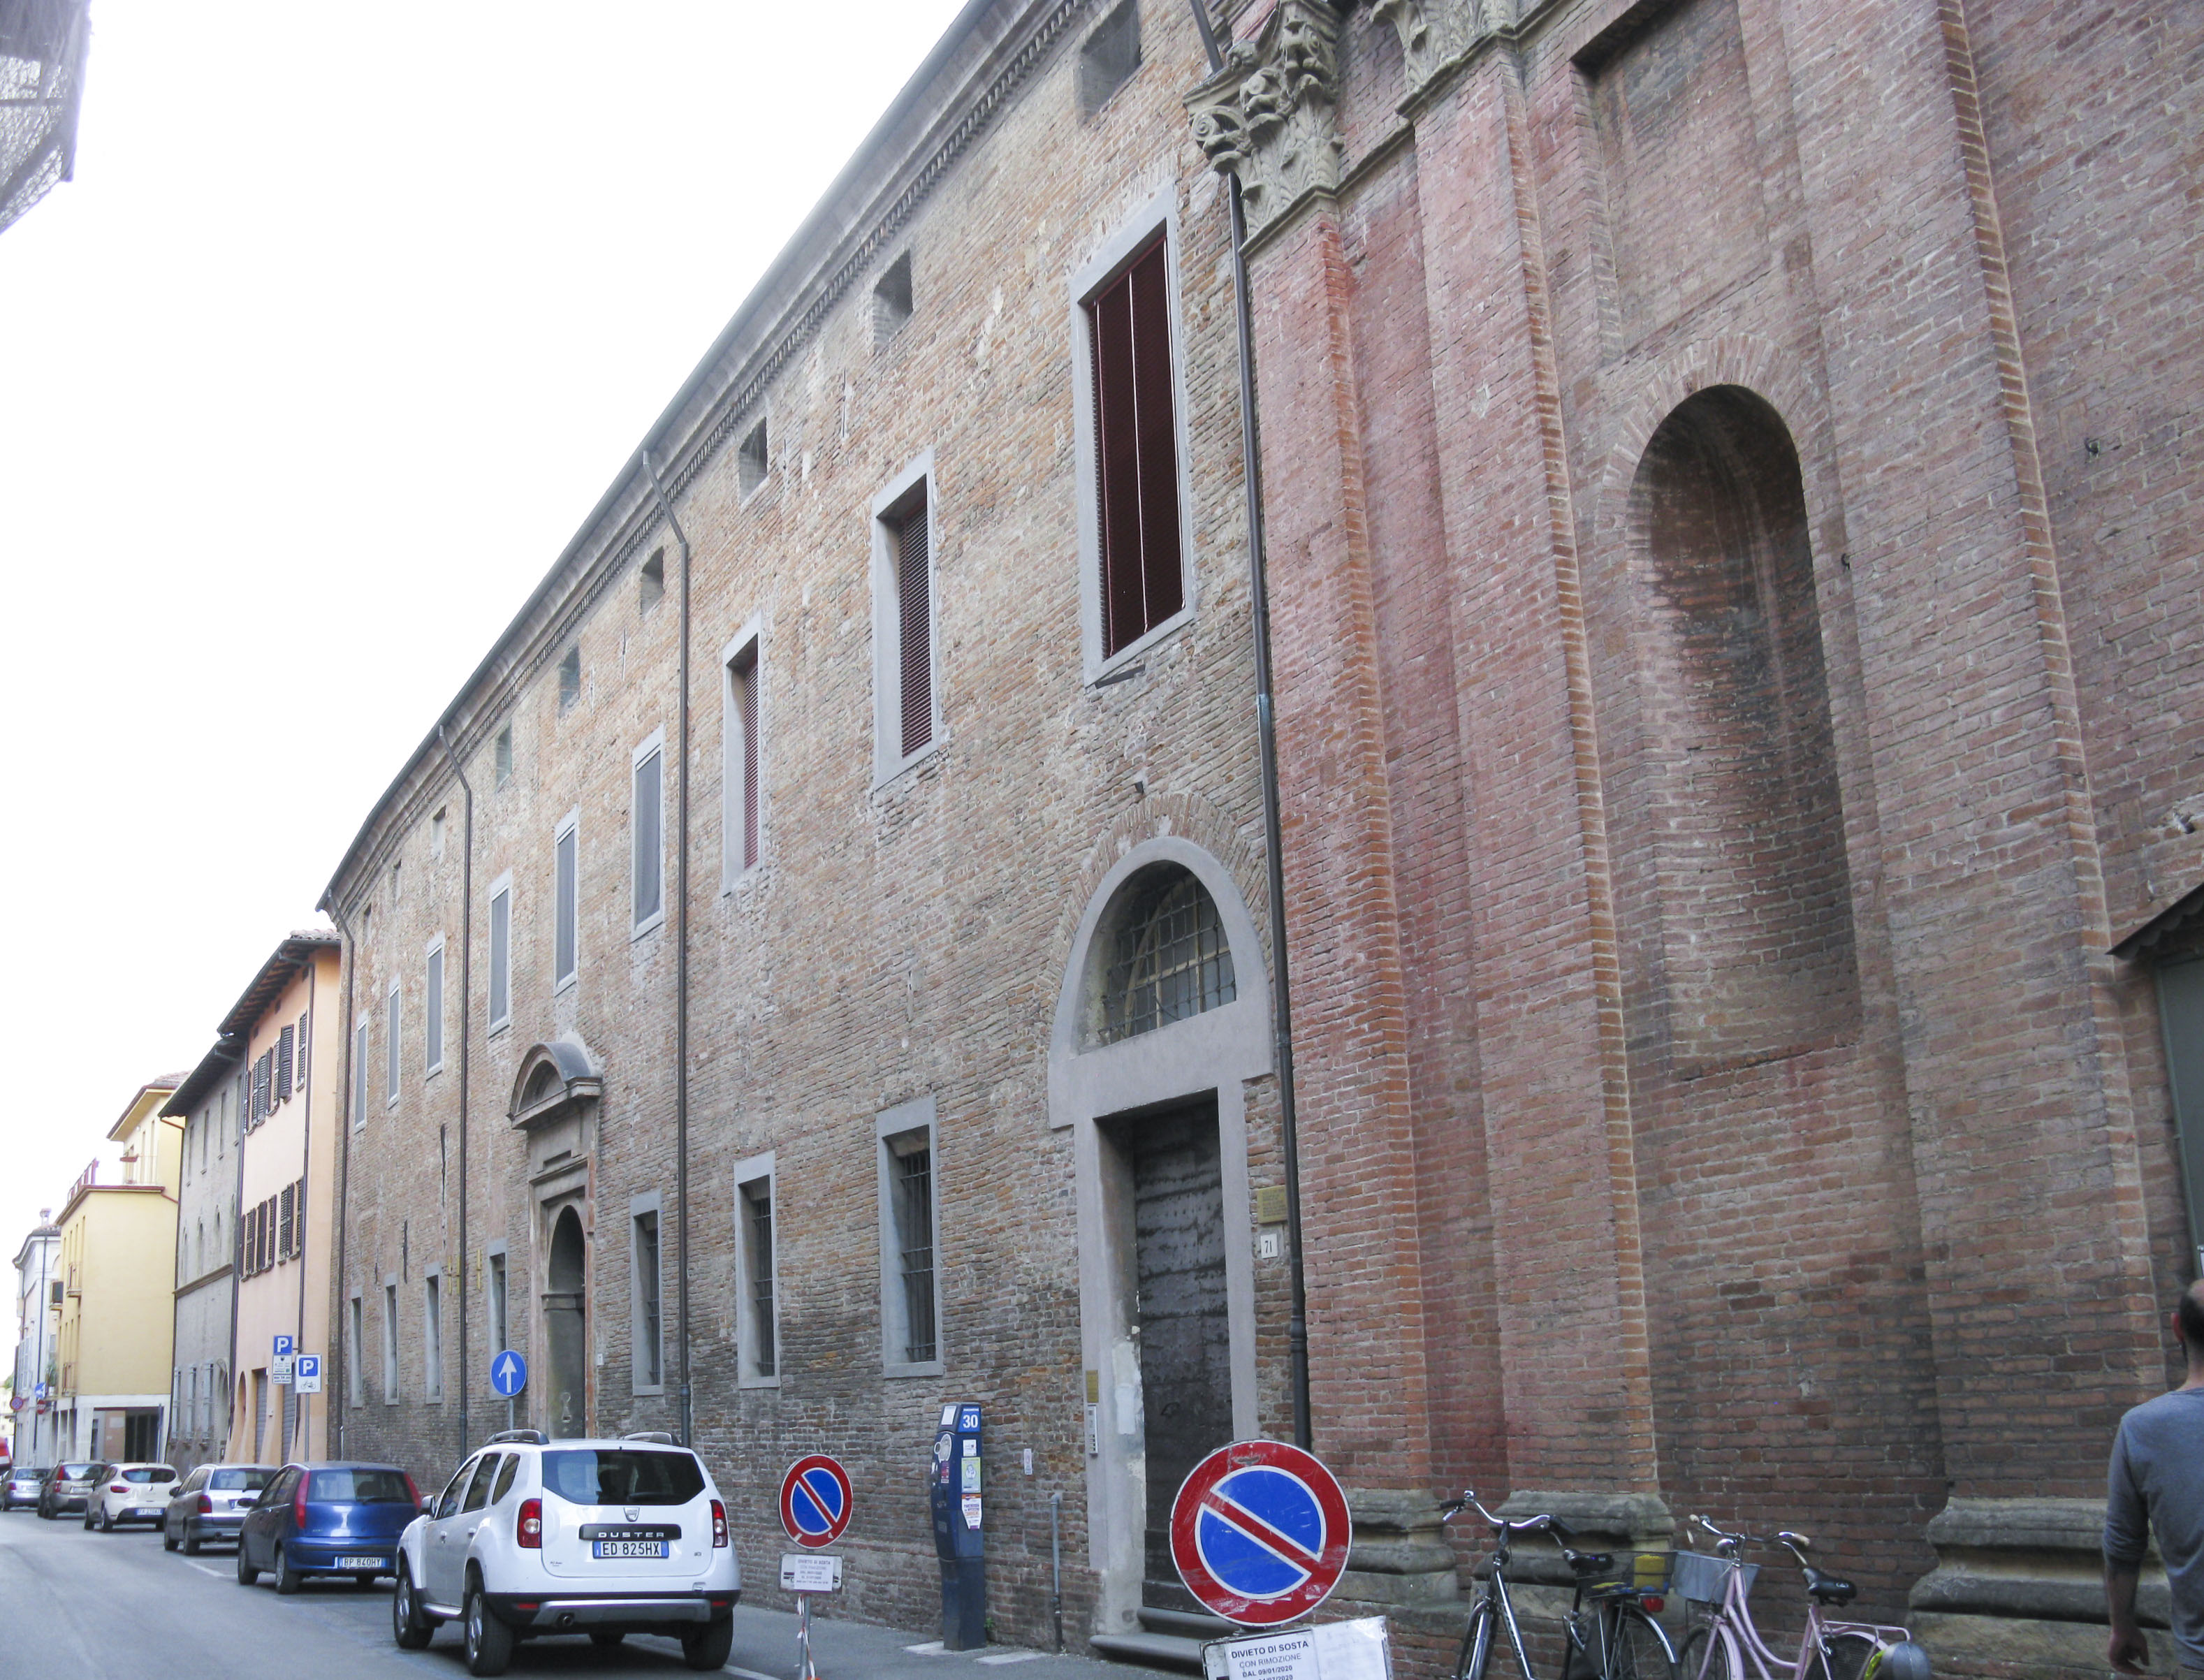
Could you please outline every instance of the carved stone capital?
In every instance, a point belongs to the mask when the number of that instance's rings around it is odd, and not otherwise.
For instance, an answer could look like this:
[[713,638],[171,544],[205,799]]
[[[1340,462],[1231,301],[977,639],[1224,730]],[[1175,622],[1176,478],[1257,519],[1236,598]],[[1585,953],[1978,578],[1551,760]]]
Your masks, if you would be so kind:
[[1395,26],[1403,49],[1408,95],[1412,99],[1436,76],[1489,37],[1511,26],[1514,21],[1514,0],[1372,0],[1371,16]]
[[1223,68],[1185,99],[1196,138],[1213,167],[1240,180],[1250,234],[1259,233],[1311,193],[1334,192],[1339,183],[1342,148],[1335,116],[1337,86],[1337,14],[1326,0],[1279,0],[1254,38],[1231,45]]

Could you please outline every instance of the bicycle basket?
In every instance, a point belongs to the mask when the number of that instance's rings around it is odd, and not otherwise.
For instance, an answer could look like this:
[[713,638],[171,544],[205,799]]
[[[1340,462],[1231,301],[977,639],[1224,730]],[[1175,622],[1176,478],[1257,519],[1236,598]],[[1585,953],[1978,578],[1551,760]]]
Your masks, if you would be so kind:
[[[1687,1600],[1702,1604],[1720,1604],[1724,1600],[1732,1565],[1721,1557],[1685,1551],[1674,1553],[1673,1578],[1674,1591]],[[1757,1565],[1743,1565],[1743,1590],[1749,1596],[1760,1568]]]
[[1677,1554],[1670,1550],[1616,1554],[1608,1570],[1580,1578],[1576,1584],[1585,1597],[1597,1599],[1628,1594],[1662,1594],[1669,1590],[1672,1571]]

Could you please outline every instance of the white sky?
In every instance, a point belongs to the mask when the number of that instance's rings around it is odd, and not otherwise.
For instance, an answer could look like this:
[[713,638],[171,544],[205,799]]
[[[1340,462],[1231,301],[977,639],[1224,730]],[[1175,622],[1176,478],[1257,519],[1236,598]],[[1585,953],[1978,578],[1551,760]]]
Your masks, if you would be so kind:
[[457,0],[345,7],[281,0],[96,0],[76,175],[0,237],[0,559],[14,629],[1,661],[0,1001],[15,1068],[0,1136],[0,1258],[66,1190],[144,1080],[197,1063],[219,1020],[284,932],[304,924],[358,824],[776,252],[958,9],[960,0],[844,0],[832,9],[747,0]]

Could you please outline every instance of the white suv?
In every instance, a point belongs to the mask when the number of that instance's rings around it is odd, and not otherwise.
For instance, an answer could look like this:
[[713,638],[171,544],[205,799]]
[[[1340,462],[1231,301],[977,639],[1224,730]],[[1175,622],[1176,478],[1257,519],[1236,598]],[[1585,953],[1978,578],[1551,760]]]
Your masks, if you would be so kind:
[[463,1618],[467,1669],[477,1677],[503,1673],[517,1639],[572,1633],[611,1647],[632,1631],[679,1638],[689,1668],[720,1670],[732,1650],[732,1610],[740,1595],[740,1575],[723,1500],[700,1458],[662,1433],[613,1440],[550,1439],[536,1430],[501,1433],[461,1466],[438,1497],[400,1535],[392,1614],[395,1642],[410,1650],[426,1646],[439,1622]]
[[177,1473],[168,1464],[145,1463],[110,1464],[88,1492],[83,1527],[110,1532],[120,1523],[129,1522],[160,1523],[164,1517]]

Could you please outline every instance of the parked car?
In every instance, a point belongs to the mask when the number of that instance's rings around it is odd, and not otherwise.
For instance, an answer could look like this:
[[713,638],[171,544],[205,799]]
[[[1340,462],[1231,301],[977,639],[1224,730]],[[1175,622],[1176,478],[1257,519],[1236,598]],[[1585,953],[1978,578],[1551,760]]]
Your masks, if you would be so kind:
[[55,1466],[42,1486],[36,1511],[40,1517],[52,1520],[69,1512],[85,1511],[91,1491],[108,1467],[99,1461],[66,1461]]
[[157,1523],[164,1517],[169,1490],[177,1479],[175,1469],[164,1464],[130,1463],[110,1465],[88,1494],[84,1517],[84,1527],[111,1533],[119,1523],[138,1522]]
[[207,1541],[235,1541],[247,1511],[278,1473],[278,1467],[240,1464],[204,1464],[195,1468],[176,1487],[169,1500],[163,1521],[163,1549],[197,1555]]
[[720,1670],[732,1650],[732,1609],[740,1597],[740,1575],[722,1499],[700,1458],[662,1434],[613,1440],[559,1439],[527,1429],[498,1435],[462,1465],[435,1501],[402,1535],[393,1604],[394,1637],[402,1648],[425,1647],[441,1621],[462,1619],[468,1670],[477,1677],[503,1673],[516,1641],[549,1635],[586,1635],[600,1645],[616,1645],[630,1632],[678,1638],[689,1668]]
[[246,1513],[239,1529],[237,1574],[240,1585],[252,1586],[264,1571],[274,1574],[278,1593],[294,1594],[309,1576],[345,1574],[368,1586],[379,1576],[392,1574],[398,1535],[420,1511],[422,1500],[409,1474],[388,1464],[342,1463],[285,1465]]
[[50,1467],[18,1466],[10,1471],[3,1482],[0,1482],[0,1511],[11,1511],[21,1506],[36,1507],[43,1482],[50,1472]]

